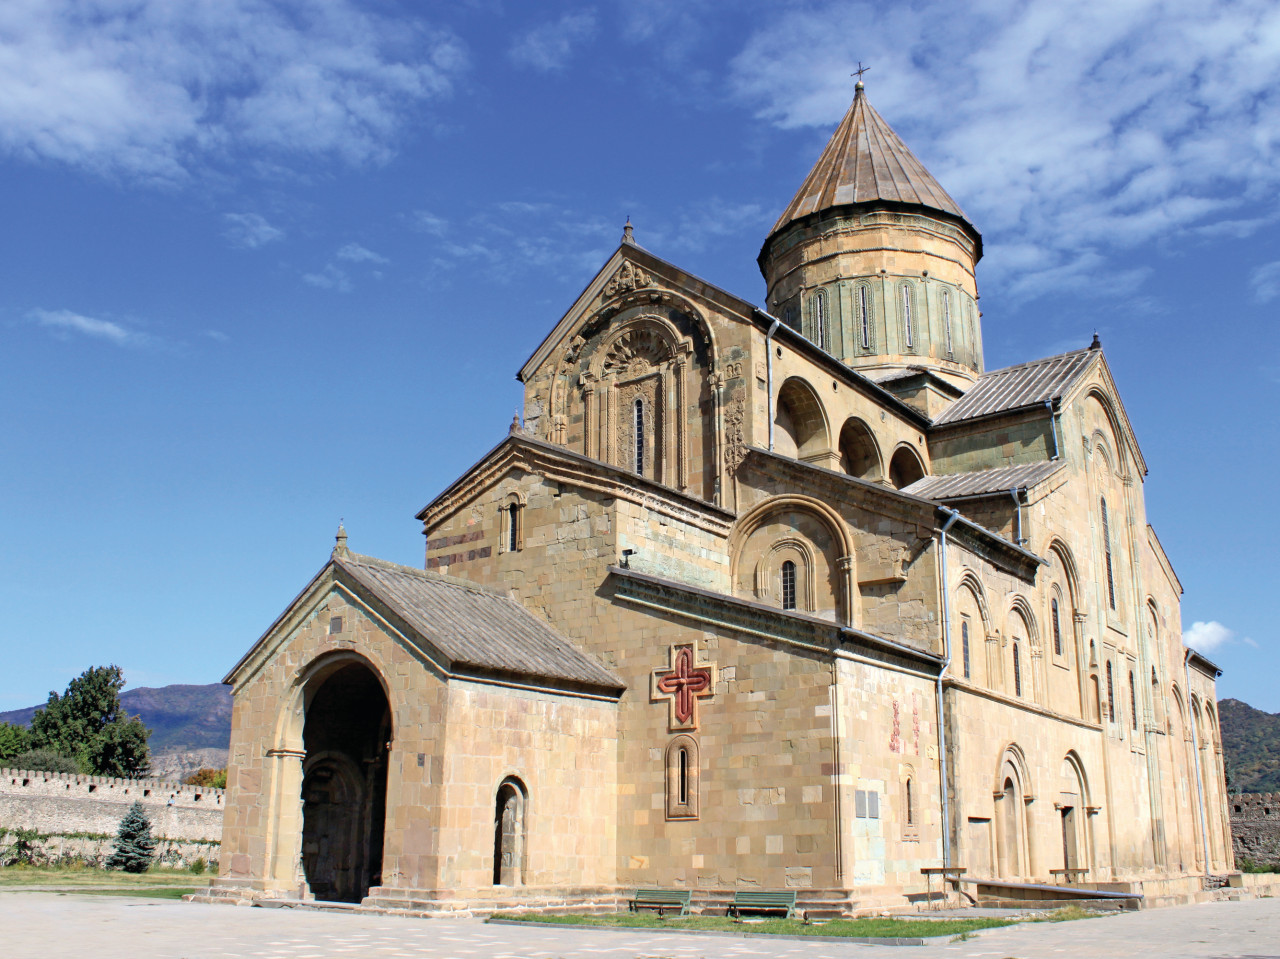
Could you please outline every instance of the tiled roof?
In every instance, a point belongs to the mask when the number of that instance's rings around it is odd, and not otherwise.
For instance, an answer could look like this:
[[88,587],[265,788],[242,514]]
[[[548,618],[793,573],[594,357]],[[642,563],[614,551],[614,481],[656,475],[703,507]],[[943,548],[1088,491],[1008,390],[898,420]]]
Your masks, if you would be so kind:
[[456,664],[521,675],[549,678],[611,689],[625,688],[619,679],[516,602],[505,596],[424,571],[354,554],[347,554],[332,561],[395,613],[424,640]]
[[1097,350],[1087,348],[1031,362],[984,373],[973,386],[934,421],[935,427],[993,414],[1038,405],[1060,398],[1101,353]]
[[923,206],[944,212],[969,223],[966,215],[870,104],[859,84],[853,103],[803,184],[770,232],[775,233],[793,221],[816,212],[838,206],[885,201]]
[[904,488],[902,492],[928,499],[941,500],[1008,491],[1015,488],[1021,489],[1034,486],[1064,467],[1061,461],[1046,461],[1037,463],[948,475],[926,476]]

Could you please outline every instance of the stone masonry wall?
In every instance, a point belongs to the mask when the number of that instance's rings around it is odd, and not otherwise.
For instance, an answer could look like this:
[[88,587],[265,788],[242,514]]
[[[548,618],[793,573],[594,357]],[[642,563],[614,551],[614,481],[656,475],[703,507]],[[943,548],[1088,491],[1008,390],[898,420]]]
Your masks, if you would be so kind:
[[1237,864],[1246,859],[1257,865],[1280,866],[1280,793],[1261,793],[1257,794],[1240,794],[1229,797],[1232,840]]
[[34,829],[44,835],[99,834],[114,836],[120,821],[134,801],[141,801],[152,824],[153,835],[160,839],[217,842],[221,839],[224,790],[156,780],[134,780],[33,771],[0,769],[0,830]]

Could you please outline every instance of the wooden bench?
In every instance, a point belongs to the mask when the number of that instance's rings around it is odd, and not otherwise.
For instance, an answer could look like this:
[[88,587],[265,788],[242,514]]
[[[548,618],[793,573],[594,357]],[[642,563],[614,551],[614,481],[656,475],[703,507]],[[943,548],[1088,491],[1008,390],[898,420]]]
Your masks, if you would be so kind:
[[796,912],[796,894],[793,890],[788,892],[778,891],[737,891],[728,909],[728,915],[738,918],[744,910],[752,912],[782,912],[786,918],[793,918]]
[[630,911],[635,912],[642,908],[656,909],[660,917],[664,916],[667,909],[679,908],[679,915],[684,916],[689,914],[691,895],[691,890],[639,888],[629,903]]

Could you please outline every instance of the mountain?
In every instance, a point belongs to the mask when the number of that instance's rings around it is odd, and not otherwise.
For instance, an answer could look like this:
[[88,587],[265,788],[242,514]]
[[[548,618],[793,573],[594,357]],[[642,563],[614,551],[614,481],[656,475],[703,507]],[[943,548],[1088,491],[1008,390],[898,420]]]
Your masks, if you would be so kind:
[[1224,752],[1229,763],[1232,792],[1280,792],[1280,713],[1266,713],[1236,699],[1223,699],[1218,704]]
[[[179,778],[202,766],[220,767],[226,765],[231,723],[231,696],[229,687],[219,684],[203,685],[171,685],[157,688],[141,687],[121,692],[121,704],[129,715],[138,715],[151,731],[150,742],[153,759],[153,774],[165,778]],[[0,720],[27,726],[41,705],[0,713]]]

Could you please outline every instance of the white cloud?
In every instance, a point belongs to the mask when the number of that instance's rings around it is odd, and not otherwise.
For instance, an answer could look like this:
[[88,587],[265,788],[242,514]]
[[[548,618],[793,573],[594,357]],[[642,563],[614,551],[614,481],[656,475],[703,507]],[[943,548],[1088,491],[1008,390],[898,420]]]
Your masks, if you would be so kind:
[[356,243],[349,243],[338,250],[336,255],[338,259],[350,262],[359,263],[363,262],[370,263],[385,264],[389,262],[387,258]]
[[349,277],[346,272],[332,264],[327,264],[322,271],[315,273],[309,273],[302,276],[303,281],[309,285],[323,289],[331,289],[344,293],[352,292],[353,287]]
[[1249,637],[1238,638],[1235,632],[1216,621],[1202,622],[1198,621],[1182,634],[1184,644],[1206,655],[1223,646],[1238,643],[1242,643],[1256,648],[1258,644]]
[[1250,281],[1254,291],[1255,297],[1259,302],[1266,303],[1280,295],[1280,261],[1275,261],[1258,267],[1251,272]]
[[380,18],[352,0],[329,0],[321,5],[288,0],[6,0],[0,7],[0,150],[33,160],[52,160],[104,174],[170,182],[181,181],[207,162],[249,155],[331,155],[352,164],[384,160],[392,153],[398,132],[421,112],[421,102],[446,95],[466,64],[465,49],[456,37],[413,20]]
[[122,346],[137,346],[145,344],[149,339],[146,335],[130,329],[116,322],[89,317],[67,310],[55,310],[35,309],[29,315],[37,324],[62,336],[76,334],[103,340]]
[[552,72],[561,70],[566,66],[575,46],[591,38],[595,33],[597,24],[595,12],[589,9],[576,13],[566,14],[556,21],[538,26],[516,40],[509,49],[509,58],[518,65],[526,66],[542,72]]
[[449,228],[448,220],[425,210],[417,210],[410,213],[410,222],[415,229],[436,236],[443,236]]
[[[1089,291],[1098,277],[1095,265],[1105,254],[1196,231],[1245,235],[1274,218],[1280,168],[1273,160],[1280,145],[1280,7],[1271,0],[1088,0],[980,0],[962,5],[934,1],[910,4],[839,3],[786,9],[756,30],[732,64],[731,85],[736,95],[781,127],[831,129],[847,108],[852,94],[845,46],[829,44],[830,36],[857,36],[857,56],[872,66],[865,80],[871,101],[964,208],[988,240],[986,276],[1011,283],[1024,298],[1066,287]],[[1025,246],[1040,252],[1034,263],[1016,255]]]
[[270,242],[281,240],[285,235],[284,231],[273,226],[263,217],[256,213],[224,213],[224,220],[227,225],[223,235],[234,244],[251,249],[256,249]]
[[203,331],[202,335],[217,342],[222,343],[229,342],[230,336],[222,331],[212,329],[208,329]]

